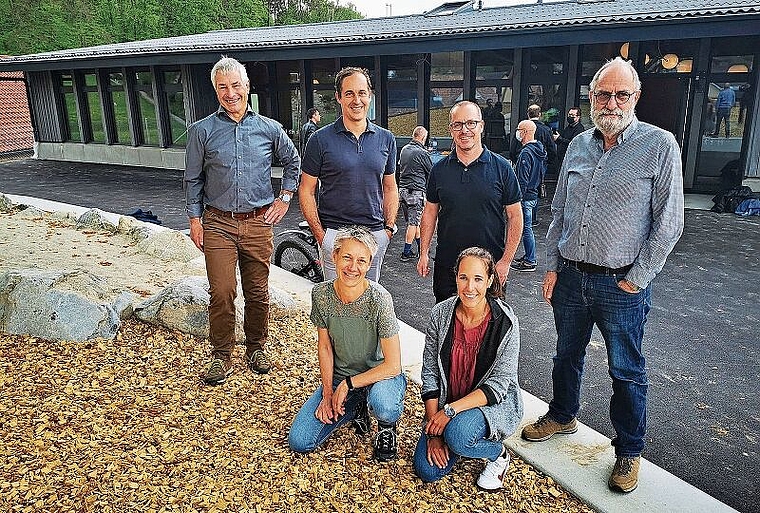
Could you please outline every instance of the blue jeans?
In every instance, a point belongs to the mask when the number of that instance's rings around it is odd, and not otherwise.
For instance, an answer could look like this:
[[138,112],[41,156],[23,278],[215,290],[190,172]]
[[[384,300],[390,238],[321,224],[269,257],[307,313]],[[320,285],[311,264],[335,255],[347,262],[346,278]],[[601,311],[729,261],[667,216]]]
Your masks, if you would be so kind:
[[521,202],[523,217],[523,229],[522,240],[525,254],[524,255],[524,260],[529,263],[534,264],[536,263],[536,246],[534,234],[532,226],[534,210],[538,203],[538,199],[532,200],[525,200]]
[[486,420],[481,410],[476,407],[457,414],[447,425],[443,434],[444,440],[449,449],[450,457],[446,467],[442,469],[429,463],[427,459],[427,439],[423,430],[416,447],[414,457],[414,471],[425,482],[434,482],[449,474],[459,457],[478,458],[484,458],[494,462],[504,450],[502,442],[485,439],[488,433]]
[[553,361],[553,398],[549,406],[549,415],[558,422],[566,423],[576,416],[580,408],[580,392],[586,348],[590,340],[594,323],[598,327],[605,341],[609,373],[613,381],[613,393],[610,403],[610,417],[617,436],[612,441],[617,456],[639,456],[643,449],[646,430],[646,404],[648,381],[642,347],[644,327],[651,304],[651,286],[635,294],[622,291],[616,284],[625,276],[583,273],[562,263],[552,297],[552,304],[557,334],[557,351]]
[[[322,385],[317,389],[302,407],[293,422],[288,437],[288,442],[291,450],[301,453],[307,453],[313,451],[325,442],[336,429],[354,419],[362,401],[366,401],[370,414],[380,422],[387,424],[392,424],[397,422],[403,411],[403,399],[407,384],[406,377],[402,374],[395,377],[383,380],[369,386],[355,389],[349,392],[345,404],[345,414],[331,424],[322,423],[315,415],[317,409],[322,399]],[[334,380],[333,387],[337,387],[341,380]]]

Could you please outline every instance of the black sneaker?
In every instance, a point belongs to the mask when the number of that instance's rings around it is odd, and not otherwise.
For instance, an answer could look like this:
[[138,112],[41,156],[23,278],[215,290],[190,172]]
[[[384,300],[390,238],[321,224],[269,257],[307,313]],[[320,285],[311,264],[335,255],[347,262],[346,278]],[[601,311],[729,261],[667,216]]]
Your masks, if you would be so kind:
[[366,400],[361,400],[357,406],[355,416],[352,422],[356,434],[361,436],[369,432],[370,426],[370,419]]
[[513,261],[509,268],[521,272],[535,272],[537,268],[536,263],[531,263],[524,260],[519,261]]
[[413,260],[417,258],[417,253],[416,255],[413,251],[408,253],[402,252],[401,256],[400,257],[400,261],[405,262]]
[[373,443],[373,458],[380,462],[385,462],[397,458],[397,443],[396,424],[386,424],[378,423],[378,431],[375,436]]

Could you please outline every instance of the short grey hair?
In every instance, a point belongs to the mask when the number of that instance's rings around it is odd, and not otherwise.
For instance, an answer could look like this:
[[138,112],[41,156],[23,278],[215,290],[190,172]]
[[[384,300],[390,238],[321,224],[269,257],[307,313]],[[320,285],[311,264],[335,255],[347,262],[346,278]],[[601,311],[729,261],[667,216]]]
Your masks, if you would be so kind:
[[212,83],[216,88],[216,77],[218,73],[224,74],[225,75],[234,72],[238,72],[241,78],[244,83],[249,83],[249,80],[245,66],[235,59],[223,55],[220,60],[216,62],[211,71],[211,79]]
[[592,80],[589,87],[592,92],[595,91],[596,86],[603,72],[614,65],[621,65],[628,69],[633,77],[635,91],[641,91],[641,82],[638,74],[636,70],[629,60],[626,60],[619,56],[608,61],[597,71]]
[[337,253],[345,240],[353,239],[365,245],[369,251],[373,259],[379,248],[377,241],[370,231],[364,227],[355,225],[338,229],[334,240],[333,249],[333,253]]

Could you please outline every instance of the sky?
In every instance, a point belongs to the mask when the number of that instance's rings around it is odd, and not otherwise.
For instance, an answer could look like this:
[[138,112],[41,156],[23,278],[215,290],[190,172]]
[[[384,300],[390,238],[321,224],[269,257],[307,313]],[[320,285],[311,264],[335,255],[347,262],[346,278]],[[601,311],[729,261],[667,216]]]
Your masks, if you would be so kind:
[[[391,15],[396,16],[412,14],[420,14],[447,2],[447,0],[341,0],[338,2],[345,5],[349,2],[354,4],[359,12],[368,17],[381,17]],[[499,5],[505,5],[521,3],[533,3],[534,0],[483,0],[483,7],[493,7]]]

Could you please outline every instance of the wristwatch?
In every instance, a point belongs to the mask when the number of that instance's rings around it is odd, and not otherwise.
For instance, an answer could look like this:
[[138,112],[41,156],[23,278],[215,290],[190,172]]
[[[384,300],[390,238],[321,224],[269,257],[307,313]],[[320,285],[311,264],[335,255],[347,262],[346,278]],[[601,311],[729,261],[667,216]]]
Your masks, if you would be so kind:
[[443,408],[444,412],[444,413],[448,418],[453,419],[456,415],[457,414],[453,407],[449,404],[445,404]]
[[384,229],[390,232],[391,232],[391,237],[397,233],[398,229],[397,225],[395,224],[391,226],[387,224],[385,224],[384,227]]
[[289,203],[291,201],[292,197],[292,193],[289,191],[282,191],[278,198],[279,199],[283,202],[285,203]]

